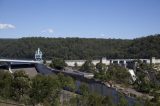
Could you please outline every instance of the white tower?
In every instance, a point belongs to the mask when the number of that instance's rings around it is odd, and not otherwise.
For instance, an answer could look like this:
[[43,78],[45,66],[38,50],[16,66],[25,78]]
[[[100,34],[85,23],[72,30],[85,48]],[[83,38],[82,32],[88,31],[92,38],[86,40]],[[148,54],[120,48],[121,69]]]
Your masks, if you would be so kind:
[[35,53],[35,60],[40,61],[42,61],[42,51],[41,53],[40,48],[38,48],[38,49]]

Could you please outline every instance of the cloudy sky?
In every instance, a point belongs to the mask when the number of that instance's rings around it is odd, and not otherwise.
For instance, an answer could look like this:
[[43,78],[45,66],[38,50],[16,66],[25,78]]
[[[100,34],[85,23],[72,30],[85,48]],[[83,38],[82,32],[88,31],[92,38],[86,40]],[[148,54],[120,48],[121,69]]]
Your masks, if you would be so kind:
[[0,0],[0,38],[15,38],[31,36],[57,37],[81,37],[94,38],[92,37],[101,38],[119,38],[128,39],[160,33],[160,0]]

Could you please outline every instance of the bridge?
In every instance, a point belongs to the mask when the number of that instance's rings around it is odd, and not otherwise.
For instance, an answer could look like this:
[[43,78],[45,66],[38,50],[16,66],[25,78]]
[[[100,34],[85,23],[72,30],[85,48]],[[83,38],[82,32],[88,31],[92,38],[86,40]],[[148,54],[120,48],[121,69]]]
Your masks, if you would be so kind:
[[42,57],[42,53],[38,47],[38,49],[35,53],[35,60],[27,60],[13,59],[0,59],[1,64],[3,61],[3,63],[7,63],[8,68],[9,72],[13,73],[12,72],[11,68],[11,64],[39,64],[43,62]]
[[8,62],[12,64],[13,63],[32,63],[36,64],[37,63],[41,63],[41,61],[33,60],[23,60],[11,59],[0,59],[0,62]]

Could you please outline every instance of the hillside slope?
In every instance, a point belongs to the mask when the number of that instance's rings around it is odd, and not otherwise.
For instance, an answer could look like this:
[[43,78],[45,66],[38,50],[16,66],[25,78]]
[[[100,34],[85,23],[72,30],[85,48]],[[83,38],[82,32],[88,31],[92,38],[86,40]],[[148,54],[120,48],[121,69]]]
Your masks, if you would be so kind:
[[113,39],[104,39],[84,38],[53,38],[33,37],[28,38],[12,39],[0,39],[0,57],[11,58],[25,58],[29,59],[34,58],[34,54],[36,49],[39,47],[43,51],[44,55],[45,58],[50,59],[53,57],[58,57],[66,59],[85,59],[89,58],[94,59],[98,59],[102,57],[113,58],[149,58],[153,56],[160,58],[160,53],[159,55],[160,49],[160,35],[153,35],[155,36],[151,36],[140,38],[138,38],[133,40]]

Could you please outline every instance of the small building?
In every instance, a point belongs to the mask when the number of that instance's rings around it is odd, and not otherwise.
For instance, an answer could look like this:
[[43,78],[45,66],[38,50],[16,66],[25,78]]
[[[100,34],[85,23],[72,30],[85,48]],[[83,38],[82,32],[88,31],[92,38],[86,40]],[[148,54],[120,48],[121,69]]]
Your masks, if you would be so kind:
[[35,56],[35,60],[40,61],[42,61],[42,53],[39,47],[37,51],[36,49]]

